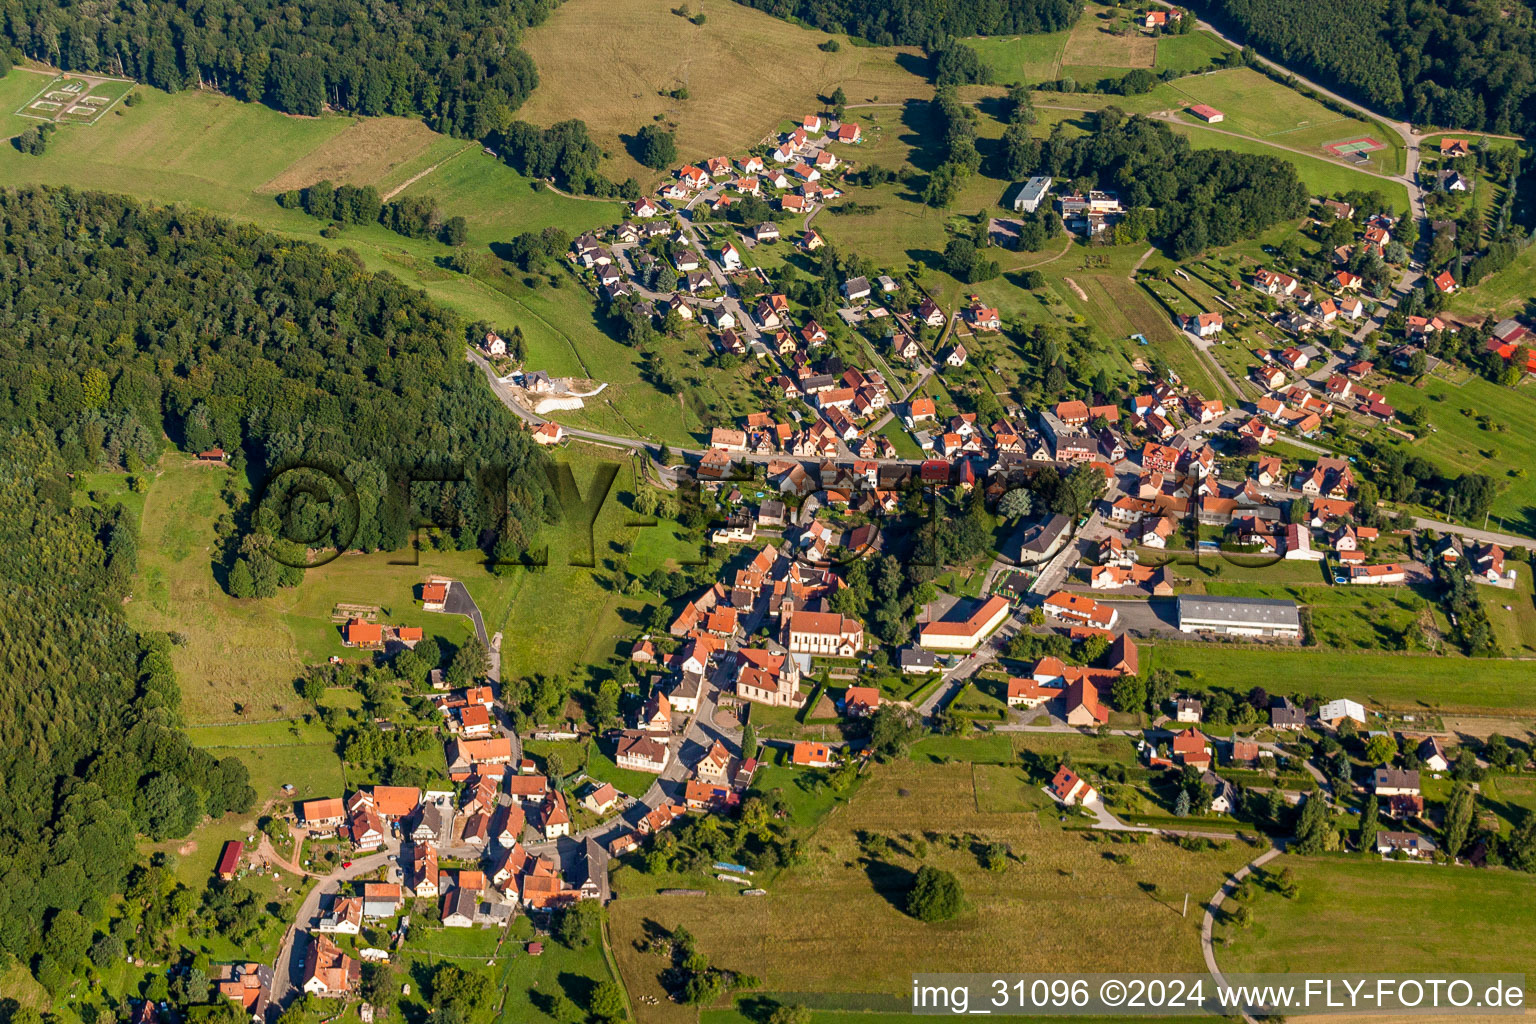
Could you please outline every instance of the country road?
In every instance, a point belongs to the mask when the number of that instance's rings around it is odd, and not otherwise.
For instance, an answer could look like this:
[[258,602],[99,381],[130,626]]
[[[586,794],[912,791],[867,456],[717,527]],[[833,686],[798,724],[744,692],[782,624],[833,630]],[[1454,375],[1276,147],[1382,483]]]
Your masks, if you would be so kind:
[[[1201,927],[1201,943],[1206,969],[1218,985],[1226,985],[1226,981],[1217,964],[1214,946],[1214,931],[1215,915],[1227,897],[1231,896],[1245,878],[1283,853],[1283,847],[1277,846],[1266,851],[1236,871],[1213,896],[1206,906]],[[1247,1024],[1257,1024],[1255,1018],[1243,1010],[1242,1017]]]

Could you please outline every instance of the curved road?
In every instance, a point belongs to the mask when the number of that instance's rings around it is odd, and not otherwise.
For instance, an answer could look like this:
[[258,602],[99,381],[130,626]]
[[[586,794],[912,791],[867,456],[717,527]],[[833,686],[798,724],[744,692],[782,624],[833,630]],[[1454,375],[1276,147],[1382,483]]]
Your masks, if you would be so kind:
[[[1422,136],[1410,123],[1389,118],[1262,55],[1255,50],[1254,60],[1293,79],[1316,93],[1323,95],[1381,124],[1396,133],[1405,148],[1405,173],[1400,179],[1407,185],[1412,211],[1416,219],[1422,220],[1425,215],[1422,192],[1419,187],[1417,177],[1420,160],[1419,140]],[[1195,28],[1208,32],[1239,51],[1248,45],[1225,32],[1209,21],[1198,19]],[[1172,8],[1165,0],[1153,0],[1161,6]]]
[[[1218,966],[1214,950],[1214,932],[1215,914],[1227,897],[1233,894],[1240,883],[1254,871],[1279,856],[1283,851],[1282,847],[1276,846],[1266,851],[1233,873],[1207,904],[1202,922],[1200,939],[1206,968],[1218,986],[1225,986],[1227,983]],[[1249,1024],[1257,1024],[1254,1017],[1242,1010],[1242,1019]]]
[[389,857],[398,855],[399,843],[388,838],[379,852],[351,861],[349,869],[339,867],[320,879],[305,897],[282,943],[274,967],[272,989],[268,1006],[268,1019],[275,1021],[289,1001],[301,994],[303,962],[309,941],[309,930],[318,918],[322,896],[337,893],[343,883],[368,874],[389,863]]

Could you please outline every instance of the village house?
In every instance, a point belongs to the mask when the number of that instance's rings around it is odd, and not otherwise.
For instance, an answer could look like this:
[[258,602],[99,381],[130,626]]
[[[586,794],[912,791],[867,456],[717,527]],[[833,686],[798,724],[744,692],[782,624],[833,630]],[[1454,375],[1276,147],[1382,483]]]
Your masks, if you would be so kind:
[[831,764],[832,758],[830,747],[824,743],[805,741],[795,742],[792,751],[792,763],[797,766],[821,768],[827,767]]
[[346,955],[326,936],[322,934],[312,937],[306,952],[301,978],[301,987],[306,994],[324,997],[343,997],[355,990],[361,979],[361,966],[359,962]]
[[1060,765],[1047,789],[1052,798],[1065,806],[1073,806],[1080,803],[1087,804],[1096,803],[1099,798],[1096,790],[1066,765]]
[[621,768],[659,774],[665,770],[670,760],[670,745],[656,740],[647,733],[639,731],[626,731],[620,734],[615,753],[615,763]]
[[1417,749],[1417,755],[1424,766],[1432,772],[1443,772],[1449,769],[1450,763],[1440,742],[1436,737],[1431,736],[1425,738],[1419,745]]
[[1411,858],[1430,855],[1438,849],[1433,840],[1426,836],[1408,832],[1391,832],[1383,831],[1377,833],[1376,844],[1377,853],[1384,857],[1393,855],[1400,852]]

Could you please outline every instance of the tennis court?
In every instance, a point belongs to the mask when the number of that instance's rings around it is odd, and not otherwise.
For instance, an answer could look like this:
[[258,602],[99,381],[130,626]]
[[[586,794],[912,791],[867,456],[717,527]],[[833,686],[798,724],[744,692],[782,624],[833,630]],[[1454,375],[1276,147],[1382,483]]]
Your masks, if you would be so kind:
[[1323,148],[1337,157],[1357,156],[1362,158],[1367,154],[1387,148],[1386,144],[1367,136],[1326,144]]

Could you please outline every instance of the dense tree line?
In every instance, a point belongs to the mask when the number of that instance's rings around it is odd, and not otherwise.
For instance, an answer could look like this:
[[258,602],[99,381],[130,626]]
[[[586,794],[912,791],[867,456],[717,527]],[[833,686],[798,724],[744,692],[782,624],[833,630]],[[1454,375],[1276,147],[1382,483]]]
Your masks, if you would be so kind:
[[559,0],[485,0],[445,5],[339,2],[292,5],[270,0],[252,0],[233,6],[191,0],[111,1],[84,6],[59,0],[8,0],[0,23],[5,39],[27,56],[68,70],[118,73],[169,91],[209,85],[243,100],[266,103],[289,114],[316,115],[328,106],[368,115],[421,115],[435,130],[479,139],[510,126],[513,114],[538,84],[536,67],[517,44],[521,30],[544,19]]
[[[401,549],[423,519],[442,524],[461,549],[496,543],[498,530],[521,547],[553,506],[533,448],[462,358],[464,341],[483,337],[490,325],[468,325],[389,276],[366,273],[357,259],[183,210],[143,207],[128,199],[52,188],[0,192],[0,222],[9,257],[0,268],[0,427],[40,425],[53,435],[69,471],[141,467],[155,458],[163,431],[189,451],[221,446],[258,485],[295,464],[318,466],[339,487],[353,489],[355,502],[286,501],[274,484],[272,507],[247,508],[224,556],[231,566],[243,561],[261,597],[293,579],[283,536],[314,538],[312,548],[340,542],[362,550]],[[480,482],[491,467],[506,467],[506,493]],[[447,482],[410,484],[407,473],[455,477]],[[94,356],[82,372],[81,352]]]
[[83,968],[114,895],[123,891],[137,857],[135,834],[158,840],[185,836],[205,815],[247,810],[254,798],[243,763],[233,757],[222,760],[191,746],[181,729],[180,696],[165,635],[141,636],[128,627],[120,611],[136,562],[136,524],[120,505],[103,508],[77,504],[57,434],[38,422],[16,423],[12,388],[4,389],[7,435],[0,464],[0,649],[7,653],[0,679],[0,774],[7,797],[0,809],[0,957],[19,959],[54,993]]
[[1220,246],[1254,236],[1277,223],[1302,216],[1308,210],[1308,195],[1292,163],[1275,157],[1245,154],[1224,150],[1193,150],[1188,140],[1162,124],[1142,116],[1126,117],[1117,107],[1098,112],[1095,132],[1074,137],[1059,128],[1043,143],[1038,173],[1116,191],[1128,212],[1126,220],[1137,235],[1159,239],[1177,259],[1185,259],[1211,246]]
[[1304,0],[1202,0],[1196,7],[1240,32],[1260,53],[1351,95],[1380,112],[1419,123],[1526,134],[1536,118],[1536,29],[1529,4],[1460,3],[1449,0],[1388,0],[1382,4],[1324,5]]
[[1071,27],[1083,11],[1080,0],[969,0],[965,3],[950,3],[943,0],[737,0],[781,18],[802,21],[824,31],[847,33],[880,45],[941,46],[949,37],[1025,34],[1057,31]]
[[539,179],[553,179],[560,188],[571,192],[636,199],[640,193],[638,184],[631,178],[619,186],[599,174],[597,168],[605,154],[591,137],[584,122],[573,118],[544,129],[520,120],[493,139],[505,161],[526,176]]
[[280,206],[300,209],[312,216],[343,225],[377,222],[401,235],[420,239],[435,237],[446,244],[457,246],[467,241],[467,222],[463,216],[445,217],[435,201],[427,197],[407,196],[385,203],[374,186],[336,185],[327,179],[302,189],[285,191],[276,197]]

